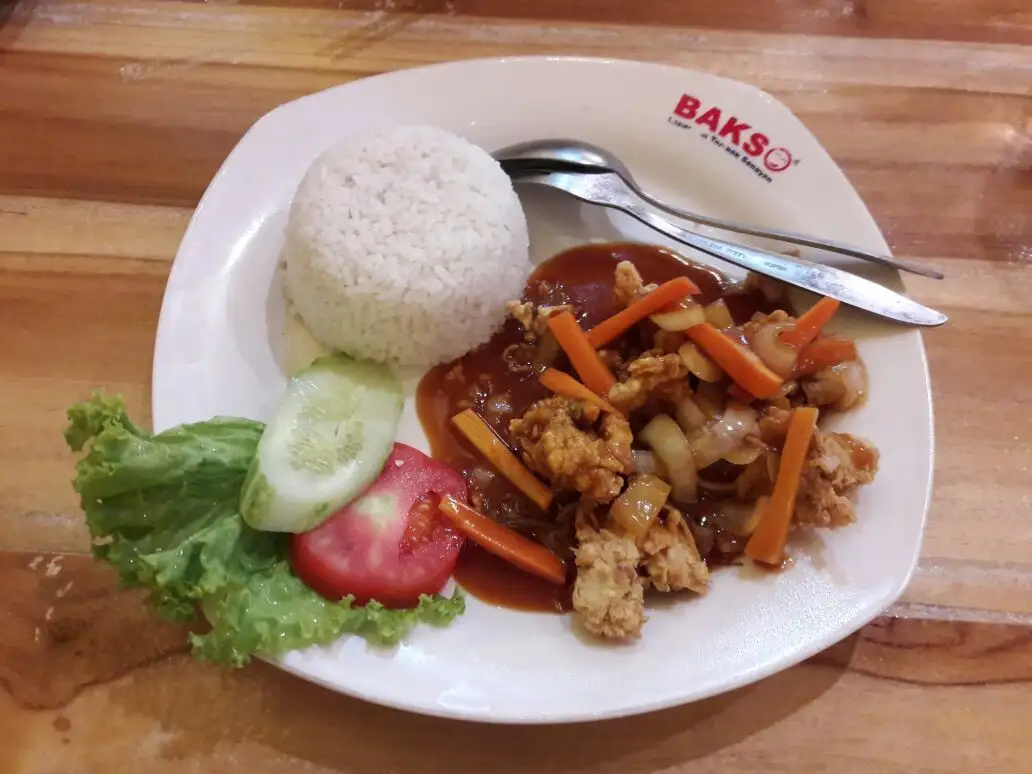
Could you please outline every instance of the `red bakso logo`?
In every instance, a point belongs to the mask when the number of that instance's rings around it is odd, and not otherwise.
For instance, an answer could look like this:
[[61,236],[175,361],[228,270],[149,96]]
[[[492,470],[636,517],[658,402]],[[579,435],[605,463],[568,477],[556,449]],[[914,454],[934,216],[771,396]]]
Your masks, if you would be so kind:
[[792,155],[788,150],[782,147],[778,147],[767,151],[764,157],[764,164],[767,169],[774,172],[778,172],[783,170],[792,164]]
[[676,126],[687,129],[697,127],[709,131],[702,136],[749,167],[760,177],[769,183],[772,179],[768,173],[780,173],[794,164],[794,156],[787,148],[780,146],[772,147],[770,137],[734,115],[727,115],[719,106],[706,106],[700,99],[684,93],[677,102],[669,121]]

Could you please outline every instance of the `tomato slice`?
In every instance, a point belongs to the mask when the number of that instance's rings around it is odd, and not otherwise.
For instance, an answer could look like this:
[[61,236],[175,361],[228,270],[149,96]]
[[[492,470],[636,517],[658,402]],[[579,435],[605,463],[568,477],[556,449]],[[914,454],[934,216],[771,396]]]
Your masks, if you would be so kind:
[[352,594],[358,605],[374,599],[390,608],[414,607],[421,594],[438,593],[449,580],[465,538],[439,513],[438,503],[441,496],[448,495],[466,503],[468,494],[465,479],[445,463],[432,459],[410,446],[396,443],[378,479],[362,495],[310,532],[294,535],[291,540],[291,565],[298,577],[324,597],[335,601]]

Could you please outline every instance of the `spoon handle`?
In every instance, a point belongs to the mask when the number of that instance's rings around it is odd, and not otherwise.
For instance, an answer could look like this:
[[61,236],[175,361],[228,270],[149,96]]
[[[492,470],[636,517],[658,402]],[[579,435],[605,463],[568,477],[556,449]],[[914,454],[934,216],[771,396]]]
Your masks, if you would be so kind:
[[877,283],[833,267],[710,238],[682,229],[642,206],[620,177],[614,174],[586,174],[555,172],[539,175],[521,177],[516,181],[541,184],[562,190],[583,201],[622,211],[662,234],[704,253],[751,271],[768,276],[809,291],[835,298],[847,304],[895,321],[920,326],[938,326],[948,321],[946,315],[922,305]]
[[745,224],[702,215],[678,208],[654,197],[636,186],[632,190],[650,205],[676,217],[702,225],[728,231],[777,240],[798,245],[825,250],[861,259],[900,270],[935,279],[943,279],[945,275],[936,268],[924,266],[898,258],[892,258],[869,252],[841,243],[792,232],[761,228]]

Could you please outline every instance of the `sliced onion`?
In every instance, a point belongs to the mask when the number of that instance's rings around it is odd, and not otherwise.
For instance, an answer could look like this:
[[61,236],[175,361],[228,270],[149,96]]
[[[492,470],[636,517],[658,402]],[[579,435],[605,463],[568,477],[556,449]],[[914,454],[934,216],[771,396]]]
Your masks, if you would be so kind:
[[651,451],[639,449],[632,449],[632,458],[635,471],[640,474],[657,474],[657,462],[655,454]]
[[734,321],[724,299],[718,299],[705,307],[705,313],[706,321],[718,329],[723,330],[734,326]]
[[759,458],[764,451],[764,447],[755,436],[750,436],[730,452],[724,455],[723,459],[728,462],[735,465],[744,466],[750,464]]
[[749,537],[756,528],[760,520],[762,507],[757,507],[760,501],[756,503],[746,503],[738,501],[728,501],[721,504],[721,508],[714,518],[715,525],[738,537]]
[[704,382],[717,382],[723,377],[724,372],[713,360],[699,350],[693,342],[685,342],[678,350],[678,354],[688,370]]
[[674,498],[682,502],[693,502],[697,499],[698,487],[696,465],[692,448],[678,424],[667,414],[658,414],[643,428],[638,437],[652,448],[661,463],[671,485]]
[[735,490],[736,496],[739,500],[748,501],[755,499],[757,495],[766,494],[772,491],[777,471],[771,460],[775,455],[769,452],[760,459],[745,467],[735,481]]
[[510,393],[494,394],[487,401],[485,407],[486,413],[498,415],[513,414],[513,407],[511,403]]
[[697,468],[701,469],[707,467],[731,453],[745,441],[746,437],[758,435],[758,422],[756,413],[749,406],[736,402],[730,402],[720,418],[707,425],[703,434],[692,442],[692,448]]
[[621,526],[636,540],[642,538],[651,526],[657,519],[671,492],[671,486],[654,475],[644,474],[633,479],[625,491],[614,500],[610,509],[610,514],[614,521]]
[[748,436],[757,436],[759,431],[757,414],[751,407],[733,400],[727,406],[719,422],[727,428],[726,433],[740,443]]
[[478,465],[471,470],[469,474],[470,484],[481,490],[486,489],[493,481],[496,477],[495,472],[489,468],[483,467]]
[[663,330],[674,332],[684,331],[696,325],[706,322],[706,315],[703,307],[696,303],[689,301],[682,301],[680,307],[673,311],[656,313],[650,316],[651,321]]
[[709,419],[705,413],[699,407],[690,395],[685,395],[678,403],[675,410],[675,419],[686,434],[704,425]]
[[698,437],[694,439],[691,445],[695,462],[697,468],[702,469],[712,465],[733,449],[734,444],[724,437],[707,430]]
[[789,377],[795,369],[797,354],[795,349],[781,342],[779,336],[785,330],[794,327],[792,323],[781,323],[777,324],[761,324],[750,338],[750,345],[754,352],[770,369],[783,378]]
[[735,492],[737,487],[736,482],[724,482],[712,481],[699,476],[698,480],[700,488],[710,491],[721,493],[728,493]]
[[715,419],[722,415],[727,398],[725,389],[716,383],[708,382],[701,382],[693,398],[698,407],[710,420]]

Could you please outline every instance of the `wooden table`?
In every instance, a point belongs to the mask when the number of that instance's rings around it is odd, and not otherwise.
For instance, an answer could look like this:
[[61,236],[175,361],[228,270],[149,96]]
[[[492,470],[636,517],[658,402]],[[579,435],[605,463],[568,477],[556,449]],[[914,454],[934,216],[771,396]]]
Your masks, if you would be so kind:
[[[527,0],[430,0],[409,6],[402,0],[213,0],[203,3],[127,0],[0,0],[0,681],[1,771],[37,774],[84,772],[519,772],[905,772],[1032,771],[1032,305],[1032,3],[1027,0],[697,0]],[[637,719],[563,728],[478,727],[406,715],[338,696],[259,664],[234,673],[196,664],[183,653],[182,631],[156,622],[138,598],[116,595],[107,574],[82,557],[89,544],[69,481],[72,461],[61,440],[64,408],[97,386],[124,393],[134,414],[146,417],[154,330],[166,275],[193,207],[222,159],[253,120],[282,101],[366,75],[449,59],[521,53],[588,54],[676,63],[755,83],[783,100],[810,126],[860,190],[897,254],[937,263],[950,275],[945,282],[906,278],[912,295],[951,314],[951,325],[926,335],[935,391],[938,436],[935,495],[920,568],[904,599],[863,631],[806,664],[727,696]]]

